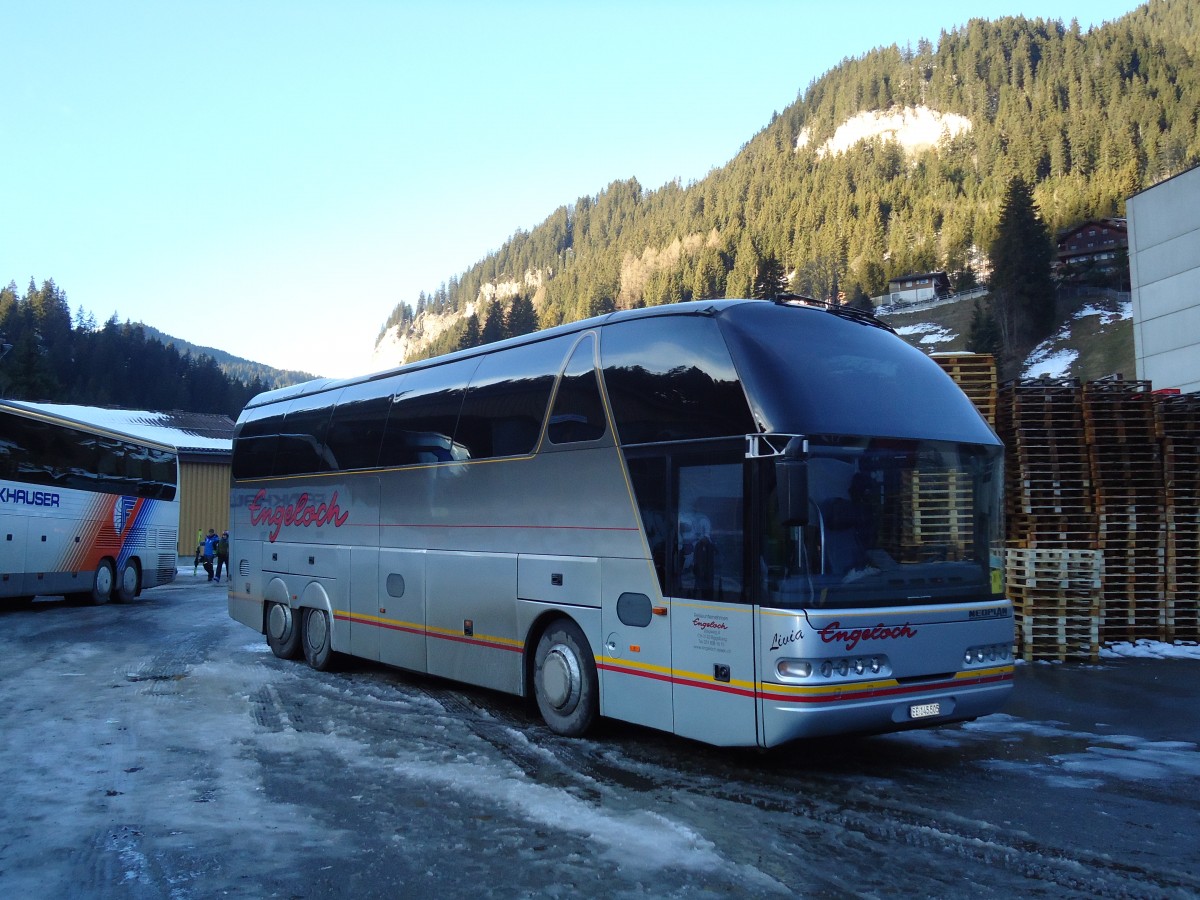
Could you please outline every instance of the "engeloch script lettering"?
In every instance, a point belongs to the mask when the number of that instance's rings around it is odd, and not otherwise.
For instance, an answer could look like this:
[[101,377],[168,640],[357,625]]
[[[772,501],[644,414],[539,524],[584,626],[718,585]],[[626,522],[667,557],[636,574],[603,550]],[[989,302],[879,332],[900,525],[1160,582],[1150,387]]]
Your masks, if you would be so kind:
[[339,527],[345,523],[349,513],[341,510],[337,503],[338,495],[335,491],[329,501],[316,504],[312,503],[307,492],[301,493],[294,503],[271,506],[263,505],[266,498],[266,489],[261,489],[247,507],[251,526],[266,524],[270,525],[269,542],[275,542],[283,526],[322,526],[328,524]]
[[901,626],[889,627],[881,623],[873,627],[842,630],[840,622],[834,621],[820,629],[818,633],[824,643],[844,643],[846,650],[851,651],[862,641],[898,639],[915,637],[918,632],[907,623]]

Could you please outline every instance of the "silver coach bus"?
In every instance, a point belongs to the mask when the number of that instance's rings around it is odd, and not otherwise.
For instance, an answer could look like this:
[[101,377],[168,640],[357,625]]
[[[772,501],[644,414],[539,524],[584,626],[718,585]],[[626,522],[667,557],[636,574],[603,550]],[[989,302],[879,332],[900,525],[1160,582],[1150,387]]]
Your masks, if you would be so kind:
[[177,449],[66,416],[58,405],[0,400],[0,598],[27,602],[37,595],[79,595],[101,605],[112,599],[131,602],[144,589],[172,582],[176,576],[179,515]]
[[689,303],[619,312],[353,380],[319,380],[266,393],[248,403],[235,429],[230,521],[234,568],[229,615],[265,635],[274,654],[326,669],[341,653],[529,697],[555,732],[579,736],[602,715],[721,745],[770,746],[817,735],[881,732],[971,719],[998,710],[1012,688],[1013,616],[1001,582],[1003,446],[964,394],[936,364],[869,315],[790,300]]

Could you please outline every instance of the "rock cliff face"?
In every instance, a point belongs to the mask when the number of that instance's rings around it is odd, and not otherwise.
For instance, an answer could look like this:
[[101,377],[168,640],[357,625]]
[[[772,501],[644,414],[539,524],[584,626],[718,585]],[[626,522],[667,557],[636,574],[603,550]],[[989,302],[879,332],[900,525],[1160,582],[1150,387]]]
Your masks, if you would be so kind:
[[[860,112],[842,123],[835,132],[817,151],[818,158],[843,153],[856,143],[878,138],[899,143],[909,155],[936,149],[943,141],[954,138],[972,128],[969,118],[953,113],[943,113],[925,106],[882,111],[878,110]],[[797,136],[795,146],[798,150],[810,144],[810,129],[804,128]]]

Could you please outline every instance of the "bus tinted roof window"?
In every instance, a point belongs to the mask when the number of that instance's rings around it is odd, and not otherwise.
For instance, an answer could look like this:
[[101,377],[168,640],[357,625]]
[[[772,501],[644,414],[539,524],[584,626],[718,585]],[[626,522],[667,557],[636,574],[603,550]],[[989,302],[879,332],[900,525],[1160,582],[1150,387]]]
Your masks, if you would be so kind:
[[539,438],[555,377],[569,348],[568,339],[559,338],[500,350],[484,357],[472,379],[464,400],[455,432],[454,442],[463,447],[471,459],[527,454],[533,451]]
[[741,385],[715,320],[711,317],[673,315],[606,325],[601,341],[605,383],[622,445],[747,434],[755,430]]
[[884,329],[852,321],[821,309],[784,306],[764,301],[728,308],[718,316],[757,420],[765,431],[794,434],[851,434],[997,444],[998,440],[965,395],[931,358]]
[[327,430],[335,399],[339,392],[331,391],[297,398],[290,404],[284,418],[276,452],[273,470],[275,475],[285,475],[322,472],[337,468],[332,462],[325,443]]
[[580,342],[572,354],[561,379],[548,426],[548,439],[557,445],[597,440],[607,431],[604,410],[595,370],[595,340],[588,334]]
[[407,373],[399,390],[394,396],[380,451],[379,465],[385,467],[440,462],[466,458],[465,454],[455,447],[453,437],[465,389],[479,363],[479,358],[470,358]]
[[7,416],[5,440],[9,447],[6,477],[18,481],[34,484],[53,484],[54,480],[50,460],[51,449],[48,442],[50,426],[20,416]]
[[277,442],[277,435],[283,424],[283,413],[278,407],[269,406],[246,410],[235,434],[232,473],[235,479],[268,477],[272,475]]
[[170,452],[140,445],[113,436],[101,435],[64,425],[39,421],[5,412],[0,414],[0,478],[66,489],[77,489],[169,500],[175,496],[177,476],[175,456]]
[[327,434],[326,445],[337,469],[355,469],[373,467],[378,463],[380,447],[392,401],[392,395],[397,391],[404,376],[398,375],[386,379],[348,386],[340,397],[334,410]]

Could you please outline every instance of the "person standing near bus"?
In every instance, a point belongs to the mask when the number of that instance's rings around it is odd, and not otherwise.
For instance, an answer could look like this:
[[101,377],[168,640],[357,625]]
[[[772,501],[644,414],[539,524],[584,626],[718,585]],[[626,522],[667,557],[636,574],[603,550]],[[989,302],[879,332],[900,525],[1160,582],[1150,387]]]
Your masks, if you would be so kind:
[[224,570],[227,581],[231,580],[228,568],[229,539],[229,535],[228,531],[223,531],[216,545],[216,556],[215,579],[218,583],[221,581],[222,571]]
[[198,529],[195,551],[193,575],[197,575],[197,570],[201,563],[203,554],[204,533],[203,529]]
[[215,532],[215,530],[210,528],[203,542],[203,567],[207,575],[207,581],[212,582],[214,578],[213,560],[215,555],[218,542],[218,537]]

